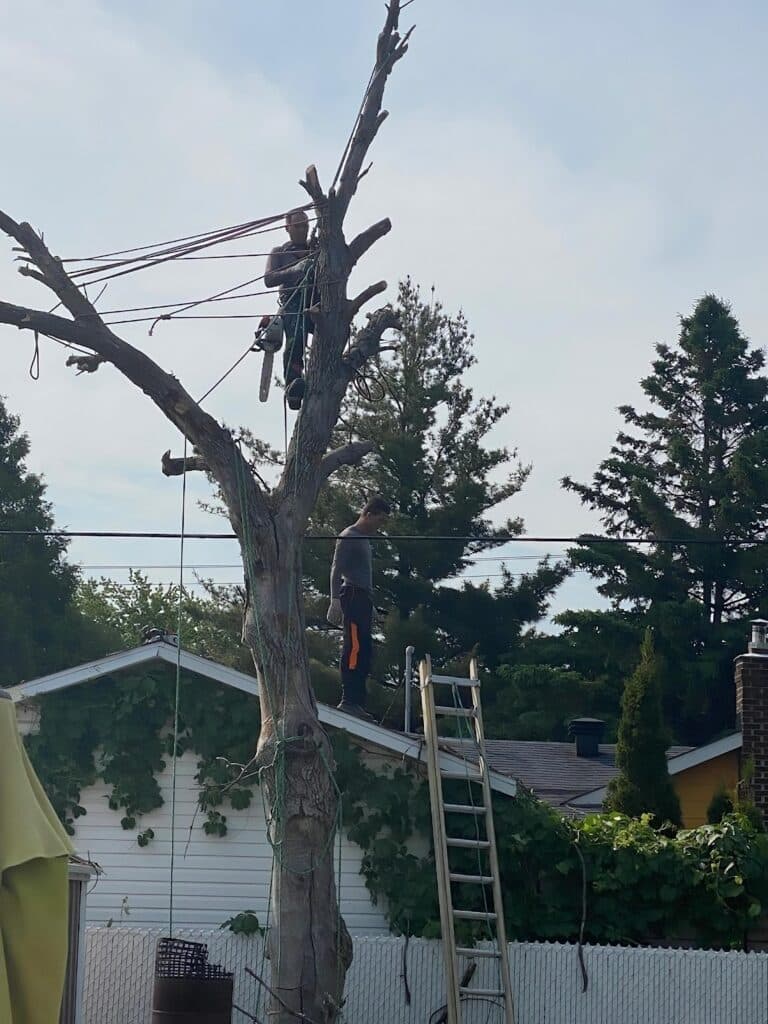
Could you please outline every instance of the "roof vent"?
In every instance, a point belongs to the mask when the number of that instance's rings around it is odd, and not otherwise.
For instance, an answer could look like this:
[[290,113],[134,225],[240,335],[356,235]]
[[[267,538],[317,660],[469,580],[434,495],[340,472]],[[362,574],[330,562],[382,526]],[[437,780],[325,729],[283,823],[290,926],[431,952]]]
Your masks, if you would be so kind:
[[592,758],[599,756],[599,746],[605,730],[605,722],[599,719],[582,717],[573,720],[569,723],[568,730],[569,736],[575,739],[577,757]]
[[751,620],[751,641],[748,646],[749,653],[758,652],[768,653],[768,620],[762,619]]

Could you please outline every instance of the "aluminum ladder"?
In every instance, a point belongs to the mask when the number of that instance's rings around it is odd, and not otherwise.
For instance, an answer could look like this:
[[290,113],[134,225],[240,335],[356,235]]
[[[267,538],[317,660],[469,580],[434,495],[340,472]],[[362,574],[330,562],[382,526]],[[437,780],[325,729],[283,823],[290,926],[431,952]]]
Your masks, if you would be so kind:
[[[504,1024],[515,1024],[498,862],[480,697],[480,686],[476,659],[470,662],[470,679],[434,674],[428,655],[419,665],[419,684],[422,707],[445,968],[447,1024],[462,1024],[462,1001],[473,996],[499,1000],[499,1006],[504,1008]],[[457,738],[439,734],[438,723],[445,719],[462,722],[473,742],[469,749],[478,762],[467,761],[466,769],[441,770],[440,745]],[[471,988],[468,984],[473,968],[461,973],[461,959],[466,964],[476,958],[491,958],[498,963],[498,988]],[[461,920],[484,921],[495,943],[492,947],[474,948],[457,945],[456,922]],[[483,910],[470,910],[455,906],[452,887],[457,884],[478,886],[483,896]],[[475,850],[478,858],[478,874],[466,874],[451,867],[451,851]],[[468,795],[466,803],[449,803],[444,800],[443,785],[445,781],[466,781]],[[454,822],[459,815],[470,815],[475,824],[476,839],[454,836],[446,819]],[[472,705],[466,708],[458,697],[469,690]],[[436,702],[435,688],[451,697]],[[492,894],[492,909],[487,899],[488,888]]]

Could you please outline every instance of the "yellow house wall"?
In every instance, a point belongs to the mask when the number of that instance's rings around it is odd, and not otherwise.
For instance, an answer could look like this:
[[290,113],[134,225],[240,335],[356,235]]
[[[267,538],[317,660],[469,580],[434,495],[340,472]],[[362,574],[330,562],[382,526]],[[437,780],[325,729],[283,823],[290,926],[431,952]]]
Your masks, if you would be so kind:
[[730,791],[735,790],[739,777],[739,751],[731,751],[680,773],[671,776],[672,781],[680,802],[684,827],[692,828],[707,822],[707,810],[714,794],[723,786]]

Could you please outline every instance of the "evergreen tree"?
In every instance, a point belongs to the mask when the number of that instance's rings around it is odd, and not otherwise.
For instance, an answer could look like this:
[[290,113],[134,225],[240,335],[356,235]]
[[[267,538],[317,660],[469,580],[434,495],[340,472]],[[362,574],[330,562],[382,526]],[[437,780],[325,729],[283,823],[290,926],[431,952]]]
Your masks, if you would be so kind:
[[691,543],[632,546],[602,543],[585,537],[580,548],[570,552],[574,566],[587,570],[599,583],[598,590],[612,602],[610,610],[586,615],[595,631],[632,628],[636,639],[629,649],[636,653],[646,622],[654,627],[657,645],[668,668],[663,688],[666,714],[681,739],[698,744],[733,724],[732,658],[743,645],[743,620],[768,608],[768,411],[768,381],[763,374],[764,354],[750,348],[728,306],[710,294],[699,301],[691,316],[682,318],[678,347],[658,344],[652,373],[641,382],[651,408],[641,413],[631,406],[619,407],[627,428],[619,433],[610,453],[588,485],[565,478],[563,485],[600,514],[606,534],[680,539]]
[[606,809],[637,817],[644,813],[652,813],[659,825],[668,822],[681,825],[681,813],[678,798],[668,773],[666,754],[668,740],[662,716],[658,661],[654,651],[651,630],[646,630],[641,649],[641,660],[634,674],[626,684],[622,698],[622,711],[619,726],[616,759],[620,774],[609,783]]
[[[88,656],[95,638],[91,629],[74,608],[73,597],[78,578],[77,570],[66,562],[67,541],[62,538],[0,535],[0,648],[2,655],[0,666],[0,686],[8,686],[36,676],[67,667]],[[0,397],[0,529],[50,531],[55,528],[51,507],[45,496],[45,485],[41,477],[28,471],[25,462],[30,448],[27,436],[21,432],[19,420],[9,412]]]
[[[489,445],[490,434],[509,409],[493,397],[477,399],[466,378],[475,361],[474,338],[462,313],[451,317],[434,298],[428,303],[409,279],[400,284],[398,310],[402,327],[398,349],[380,362],[379,371],[386,390],[369,402],[358,397],[346,404],[338,441],[371,440],[376,450],[364,465],[339,475],[322,495],[313,520],[315,532],[334,532],[353,521],[365,499],[376,492],[384,495],[394,508],[387,533],[418,538],[376,543],[377,603],[386,609],[383,644],[379,645],[378,672],[381,678],[401,679],[403,648],[410,643],[440,660],[461,659],[477,648],[486,667],[493,668],[516,643],[526,623],[538,621],[545,613],[549,597],[567,573],[564,566],[544,563],[518,580],[502,570],[500,587],[458,580],[477,554],[494,547],[495,537],[524,532],[520,518],[509,518],[494,524],[490,515],[521,489],[530,471],[509,448]],[[332,545],[320,542],[306,545],[305,569],[320,594],[326,595]],[[445,541],[445,536],[479,536],[479,542]],[[324,598],[317,605],[324,615]]]

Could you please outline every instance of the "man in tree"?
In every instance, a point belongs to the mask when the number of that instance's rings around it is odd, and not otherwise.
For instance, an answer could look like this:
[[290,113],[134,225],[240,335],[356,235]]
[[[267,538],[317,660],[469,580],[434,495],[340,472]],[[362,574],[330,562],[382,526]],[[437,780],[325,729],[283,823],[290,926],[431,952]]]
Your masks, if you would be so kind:
[[293,410],[300,409],[305,389],[303,377],[303,358],[307,337],[312,331],[312,322],[308,310],[313,301],[311,246],[308,239],[309,221],[304,209],[289,211],[284,221],[289,241],[273,249],[268,258],[264,281],[268,288],[279,287],[279,297],[285,342],[284,357],[284,378],[288,406]]
[[389,504],[382,497],[375,497],[367,502],[356,522],[343,530],[336,544],[330,579],[331,600],[327,615],[328,621],[334,625],[343,625],[344,637],[340,666],[342,687],[342,699],[338,706],[342,710],[361,718],[374,720],[365,710],[366,698],[366,682],[372,661],[373,593],[372,570],[372,547],[369,538],[384,525],[391,511]]

